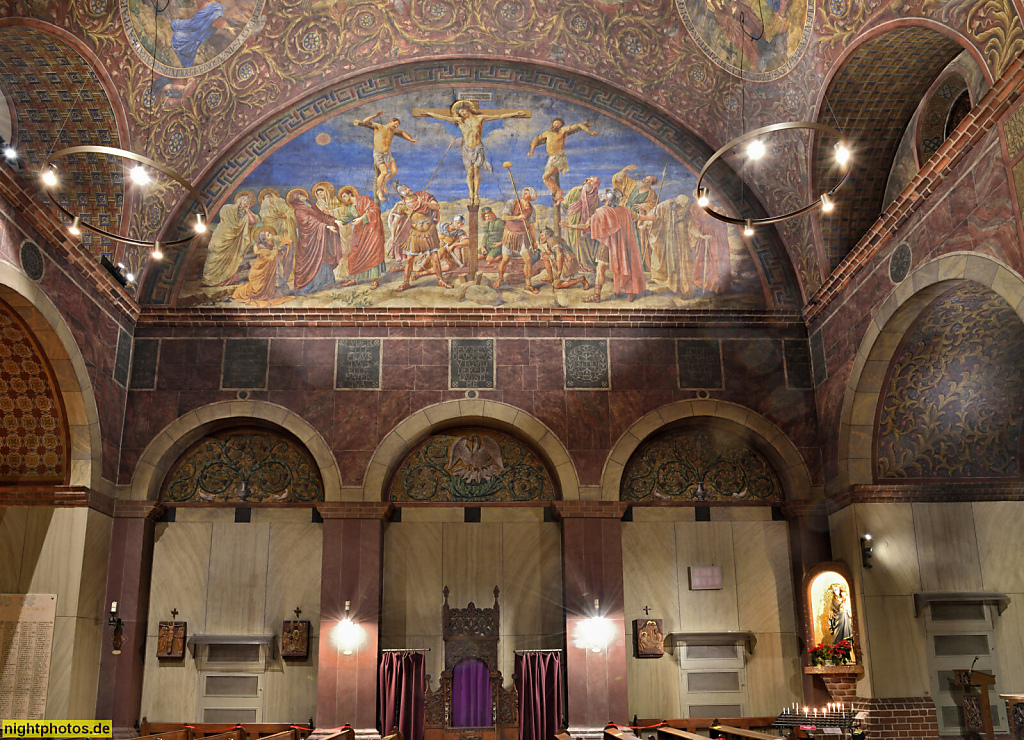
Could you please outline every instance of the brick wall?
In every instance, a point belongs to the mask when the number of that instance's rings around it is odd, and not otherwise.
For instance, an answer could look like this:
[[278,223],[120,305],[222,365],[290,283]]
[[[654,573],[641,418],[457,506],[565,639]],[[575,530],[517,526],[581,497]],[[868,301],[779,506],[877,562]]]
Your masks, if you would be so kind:
[[906,697],[902,698],[872,699],[858,699],[855,703],[856,710],[867,712],[867,719],[865,724],[870,740],[927,740],[938,739],[939,733],[935,706],[930,697]]

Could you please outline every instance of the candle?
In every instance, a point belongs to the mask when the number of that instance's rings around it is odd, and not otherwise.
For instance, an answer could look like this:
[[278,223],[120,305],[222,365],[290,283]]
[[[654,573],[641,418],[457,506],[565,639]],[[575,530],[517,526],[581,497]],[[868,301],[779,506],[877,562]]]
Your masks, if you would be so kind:
[[805,718],[808,714],[808,710],[809,711],[807,706],[805,706],[804,709]]

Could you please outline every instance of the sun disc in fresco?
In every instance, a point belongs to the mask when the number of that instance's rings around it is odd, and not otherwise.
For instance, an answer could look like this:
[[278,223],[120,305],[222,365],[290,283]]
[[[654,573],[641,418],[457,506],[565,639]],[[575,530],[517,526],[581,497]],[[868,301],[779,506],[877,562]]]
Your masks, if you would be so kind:
[[328,145],[331,141],[331,136],[326,133],[321,133],[316,136],[315,140],[318,145],[324,146]]
[[814,20],[814,0],[686,0],[676,0],[677,8],[684,24],[695,42],[712,61],[730,73],[748,80],[763,82],[775,80],[789,72],[801,58],[808,44]]
[[166,8],[158,12],[151,0],[120,0],[121,18],[130,44],[141,59],[156,71],[170,78],[186,78],[205,73],[217,67],[238,50],[248,37],[261,29],[265,19],[262,13],[266,0],[170,0]]

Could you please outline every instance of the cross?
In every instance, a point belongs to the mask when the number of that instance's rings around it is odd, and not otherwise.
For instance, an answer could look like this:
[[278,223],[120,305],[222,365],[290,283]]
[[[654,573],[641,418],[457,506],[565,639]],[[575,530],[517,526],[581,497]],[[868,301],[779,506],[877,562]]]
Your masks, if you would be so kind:
[[172,617],[172,621],[174,621],[179,612],[175,609],[172,609],[171,613]]
[[650,607],[649,606],[645,606],[642,610],[646,613],[644,614],[649,616],[650,611]]
[[296,616],[296,620],[298,620],[300,616],[301,612],[301,608],[297,607],[293,610]]

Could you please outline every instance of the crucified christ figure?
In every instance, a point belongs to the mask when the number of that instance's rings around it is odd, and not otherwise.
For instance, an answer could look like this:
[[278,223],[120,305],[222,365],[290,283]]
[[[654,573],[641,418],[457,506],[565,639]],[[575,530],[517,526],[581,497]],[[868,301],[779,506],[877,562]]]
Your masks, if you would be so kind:
[[470,204],[479,204],[480,173],[481,169],[491,172],[482,141],[483,125],[488,122],[506,119],[531,117],[531,112],[527,110],[481,110],[475,101],[460,100],[452,104],[450,111],[433,109],[413,109],[413,115],[419,117],[425,116],[457,125],[462,133],[462,144],[460,149],[467,174],[467,182]]
[[373,164],[375,172],[374,193],[378,200],[385,201],[388,194],[387,183],[396,176],[398,171],[397,164],[391,153],[392,140],[397,136],[413,143],[418,141],[399,127],[400,121],[397,117],[393,117],[385,124],[378,123],[373,120],[383,115],[383,111],[379,111],[369,118],[353,120],[353,125],[372,129],[374,133]]

